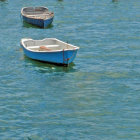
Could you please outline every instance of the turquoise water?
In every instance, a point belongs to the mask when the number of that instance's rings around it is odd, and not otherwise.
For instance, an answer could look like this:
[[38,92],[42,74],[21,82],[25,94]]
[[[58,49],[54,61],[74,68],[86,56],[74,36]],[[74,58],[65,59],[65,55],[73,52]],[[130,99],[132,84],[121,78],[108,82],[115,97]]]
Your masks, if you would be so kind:
[[[140,7],[140,0],[119,0],[114,2],[111,0],[64,0],[60,1],[56,0],[39,1],[35,0],[1,0],[0,3],[0,61],[0,140],[113,140],[136,140],[140,139]],[[54,37],[80,47],[80,49],[74,62],[68,67],[63,67],[34,61],[26,57],[20,47],[20,38],[28,37],[36,39],[42,39],[48,37]],[[47,7],[55,13],[55,18],[52,26],[47,29],[41,29],[27,24],[23,24],[20,18],[20,11],[22,7],[31,6],[41,6]]]

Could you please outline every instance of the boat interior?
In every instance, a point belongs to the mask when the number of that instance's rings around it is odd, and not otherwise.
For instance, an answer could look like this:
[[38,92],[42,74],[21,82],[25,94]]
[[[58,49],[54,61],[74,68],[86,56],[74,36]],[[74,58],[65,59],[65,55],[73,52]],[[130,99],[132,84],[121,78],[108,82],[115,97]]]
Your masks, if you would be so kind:
[[72,45],[58,40],[56,39],[49,39],[39,40],[35,40],[29,39],[31,40],[24,41],[24,45],[26,48],[31,50],[32,51],[57,51],[68,50],[72,50],[78,48],[78,47]]
[[47,8],[43,7],[27,7],[22,10],[22,14],[27,16],[30,17],[37,17],[35,18],[40,17],[42,18],[49,17],[53,16],[53,12],[50,12]]

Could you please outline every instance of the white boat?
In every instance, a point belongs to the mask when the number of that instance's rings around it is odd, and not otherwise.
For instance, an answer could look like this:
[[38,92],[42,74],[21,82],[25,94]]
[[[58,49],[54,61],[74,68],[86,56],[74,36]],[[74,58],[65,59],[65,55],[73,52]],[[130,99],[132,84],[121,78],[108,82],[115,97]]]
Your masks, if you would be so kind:
[[32,59],[38,60],[40,61],[44,61],[46,62],[59,64],[66,65],[70,64],[75,59],[77,52],[79,49],[79,47],[72,45],[62,41],[55,38],[46,38],[42,40],[35,40],[28,38],[29,39],[25,38],[21,39],[21,45],[24,51],[25,55]]

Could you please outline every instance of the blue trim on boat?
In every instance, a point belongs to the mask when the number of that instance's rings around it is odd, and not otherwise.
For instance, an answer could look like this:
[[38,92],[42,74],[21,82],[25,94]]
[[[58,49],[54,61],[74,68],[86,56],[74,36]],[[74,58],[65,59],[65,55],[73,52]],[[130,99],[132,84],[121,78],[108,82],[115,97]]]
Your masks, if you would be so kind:
[[38,27],[44,28],[48,27],[53,21],[53,17],[45,20],[41,19],[28,18],[28,17],[22,15],[23,19],[23,21],[24,21],[33,25],[40,26]]
[[64,51],[63,49],[63,51],[49,52],[37,52],[31,51],[23,47],[22,44],[21,45],[26,56],[30,57],[29,58],[41,61],[45,61],[46,62],[59,64],[63,65],[67,65],[71,63],[75,58],[78,50],[77,49],[75,50],[68,50]]
[[53,21],[53,16],[52,18],[45,20],[44,21],[44,28],[48,27]]

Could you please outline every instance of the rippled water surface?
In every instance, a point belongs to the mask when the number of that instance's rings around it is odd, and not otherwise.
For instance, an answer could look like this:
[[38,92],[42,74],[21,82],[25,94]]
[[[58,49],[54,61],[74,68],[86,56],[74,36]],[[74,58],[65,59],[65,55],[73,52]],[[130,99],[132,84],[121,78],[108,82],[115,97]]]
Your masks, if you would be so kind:
[[[129,140],[140,139],[140,1],[138,0],[79,0],[20,0],[0,0],[0,89],[0,140]],[[35,39],[42,39],[48,37],[54,37],[80,47],[80,49],[74,62],[68,67],[63,67],[31,60],[25,56],[20,48],[20,38],[29,37]],[[19,14],[22,7],[27,7],[29,6],[45,6],[55,13],[55,18],[52,26],[46,29],[41,29],[27,24],[23,24]]]

